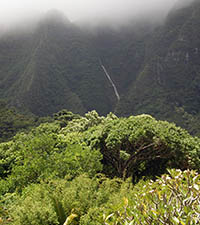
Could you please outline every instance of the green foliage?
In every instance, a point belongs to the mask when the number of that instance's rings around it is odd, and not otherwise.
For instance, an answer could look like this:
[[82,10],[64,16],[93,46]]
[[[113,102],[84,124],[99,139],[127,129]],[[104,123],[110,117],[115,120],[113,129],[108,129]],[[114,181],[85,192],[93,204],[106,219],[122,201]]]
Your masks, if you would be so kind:
[[16,205],[12,206],[13,213],[11,215],[11,220],[13,225],[27,224],[34,225],[38,224],[45,225],[50,224],[54,225],[59,224],[58,221],[56,213],[52,199],[49,196],[49,192],[46,186],[44,185],[31,185],[23,191],[22,197],[18,197],[16,200]]
[[[199,204],[198,192],[199,186],[199,175],[193,171],[169,170],[170,175],[164,175],[154,182],[148,180],[150,176],[155,179],[155,175],[161,175],[169,168],[194,168],[199,169],[200,161],[200,142],[199,138],[190,136],[187,132],[171,123],[163,121],[158,121],[149,115],[132,116],[127,118],[119,118],[112,113],[105,117],[101,116],[95,111],[89,112],[83,117],[75,115],[66,111],[59,113],[53,123],[44,123],[26,133],[19,133],[8,142],[0,143],[0,201],[3,205],[0,209],[0,222],[4,224],[22,225],[26,224],[61,225],[73,225],[130,224],[158,224],[161,220],[166,224],[168,218],[171,224],[181,223],[195,224],[199,214],[197,203]],[[143,175],[147,181],[141,181],[133,186]],[[109,178],[99,172],[103,171]],[[110,179],[110,178],[116,176],[121,178]],[[190,193],[190,187],[195,188]],[[191,216],[186,216],[187,211]]]
[[63,221],[67,223],[71,220],[71,224],[77,225],[79,224],[84,225],[88,224],[95,225],[99,225],[104,224],[108,225],[141,224],[182,224],[195,225],[199,223],[199,216],[200,212],[199,203],[200,176],[194,171],[168,170],[169,174],[163,175],[155,181],[141,181],[134,187],[129,179],[125,182],[118,180],[109,180],[102,176],[92,179],[84,175],[78,177],[71,181],[62,179],[52,180],[44,183],[31,185],[23,190],[22,194],[13,197],[12,204],[8,205],[9,223],[14,225],[31,224],[41,224],[45,225],[52,224],[56,224],[63,225]]
[[[9,210],[10,216],[13,225],[36,224],[57,224],[62,225],[66,222],[65,224],[79,224],[79,219],[87,213],[89,209],[100,205],[106,202],[111,194],[117,192],[120,187],[120,183],[115,180],[110,180],[104,177],[94,178],[92,179],[85,175],[80,176],[71,181],[62,179],[52,180],[47,183],[35,184],[25,188],[21,195],[17,196],[13,204]],[[71,223],[68,222],[71,220]]]
[[[91,151],[90,148],[85,145],[80,145],[76,139],[76,134],[65,136],[62,134],[56,134],[60,129],[58,125],[53,123],[51,124],[43,124],[33,130],[28,134],[19,134],[15,136],[12,142],[6,143],[2,143],[0,146],[0,153],[2,154],[2,158],[0,162],[2,172],[1,173],[3,179],[5,177],[8,188],[6,191],[11,190],[20,189],[32,183],[39,182],[40,180],[58,177],[63,178],[68,174],[72,178],[85,172],[87,172],[90,176],[94,176],[97,171],[101,171],[102,167],[100,162],[101,158],[101,154],[97,150]],[[5,192],[5,180],[1,180],[1,191]]]
[[[111,225],[120,225],[125,224],[129,225],[136,224],[146,224],[151,225],[149,224],[157,225],[155,224],[192,225],[199,224],[200,220],[199,216],[200,214],[199,202],[200,202],[199,192],[200,186],[200,176],[195,171],[191,171],[187,170],[183,172],[179,170],[170,170],[168,174],[163,176],[155,181],[142,182],[135,186],[132,191],[127,197],[122,198],[120,203],[118,198],[118,203],[116,206],[116,200],[110,202],[108,206],[107,211],[112,211],[112,213],[104,214],[102,224]],[[114,209],[114,211],[110,210],[109,207]]]

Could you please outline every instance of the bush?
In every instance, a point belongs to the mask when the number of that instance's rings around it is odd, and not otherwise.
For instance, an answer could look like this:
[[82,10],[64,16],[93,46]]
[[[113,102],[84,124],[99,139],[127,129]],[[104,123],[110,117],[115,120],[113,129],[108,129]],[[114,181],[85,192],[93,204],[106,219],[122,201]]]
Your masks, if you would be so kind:
[[82,175],[77,177],[71,181],[66,179],[62,179],[52,180],[47,183],[33,184],[23,190],[22,195],[18,194],[13,202],[10,206],[9,214],[13,225],[23,225],[27,224],[32,225],[50,225],[48,224],[54,225],[56,224],[63,225],[67,218],[74,217],[70,224],[78,225],[80,218],[86,214],[90,208],[92,209],[100,206],[108,201],[110,194],[120,191],[120,182],[117,182],[117,180],[110,180],[104,177],[90,179],[87,175]]
[[[137,185],[134,188],[130,194],[122,199],[121,198],[121,202],[115,203],[111,201],[107,209],[109,212],[102,215],[102,224],[111,225],[125,225],[123,224],[132,225],[146,224],[149,225],[165,224],[182,225],[194,225],[200,223],[200,198],[199,194],[200,186],[200,175],[193,171],[187,170],[183,172],[179,170],[169,170],[169,174],[164,175],[160,178],[155,181],[141,182]],[[114,208],[113,212],[110,208]]]

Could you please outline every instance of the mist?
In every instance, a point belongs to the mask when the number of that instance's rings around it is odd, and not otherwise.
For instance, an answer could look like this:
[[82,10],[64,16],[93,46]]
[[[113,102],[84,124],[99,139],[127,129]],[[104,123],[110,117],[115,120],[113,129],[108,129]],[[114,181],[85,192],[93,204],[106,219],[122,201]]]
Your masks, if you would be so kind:
[[0,6],[0,28],[5,28],[17,24],[17,23],[26,24],[30,21],[37,20],[48,11],[52,9],[60,10],[65,14],[67,18],[73,22],[80,21],[86,21],[90,22],[99,21],[109,21],[118,23],[121,22],[125,22],[131,19],[141,19],[149,16],[150,18],[153,16],[159,18],[164,18],[172,7],[180,0],[7,0],[5,1],[1,1]]

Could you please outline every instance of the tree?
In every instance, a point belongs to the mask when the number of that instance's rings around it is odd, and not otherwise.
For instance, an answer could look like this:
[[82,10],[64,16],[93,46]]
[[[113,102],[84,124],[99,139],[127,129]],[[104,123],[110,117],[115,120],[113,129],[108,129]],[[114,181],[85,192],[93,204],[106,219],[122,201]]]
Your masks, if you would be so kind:
[[54,119],[57,121],[59,121],[61,127],[65,127],[68,123],[68,122],[73,120],[75,119],[79,119],[81,116],[77,114],[72,113],[71,111],[66,111],[68,110],[64,109],[54,114],[53,115]]
[[77,117],[70,121],[64,129],[63,127],[62,133],[77,132],[83,132],[87,130],[91,127],[95,126],[102,123],[105,119],[105,117],[101,116],[99,116],[97,112],[94,110],[87,113],[86,113],[84,117]]
[[199,157],[200,141],[198,138],[194,138],[189,135],[187,131],[175,126],[175,124],[164,121],[159,121],[148,115],[141,115],[139,116],[132,116],[128,118],[114,118],[110,120],[106,120],[102,123],[89,129],[84,135],[84,140],[93,148],[99,149],[103,155],[104,159],[104,164],[109,165],[115,170],[115,175],[125,179],[126,178],[132,175],[136,177],[139,176],[143,176],[149,174],[156,175],[165,171],[166,167],[174,167],[183,169],[190,168],[199,168]]

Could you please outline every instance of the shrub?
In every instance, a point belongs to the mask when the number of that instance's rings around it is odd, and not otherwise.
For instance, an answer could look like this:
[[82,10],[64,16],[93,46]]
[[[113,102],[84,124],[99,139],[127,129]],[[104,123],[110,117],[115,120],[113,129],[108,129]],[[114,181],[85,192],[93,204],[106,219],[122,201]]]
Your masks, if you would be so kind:
[[129,196],[124,197],[118,205],[111,203],[108,207],[116,209],[111,213],[107,213],[103,214],[102,219],[102,224],[109,225],[125,225],[123,224],[132,225],[137,225],[141,224],[152,225],[162,224],[181,225],[194,225],[200,223],[200,198],[199,194],[200,186],[200,175],[193,171],[187,170],[183,172],[179,170],[169,170],[169,174],[165,174],[160,178],[155,181],[141,182],[135,186],[132,192]]

